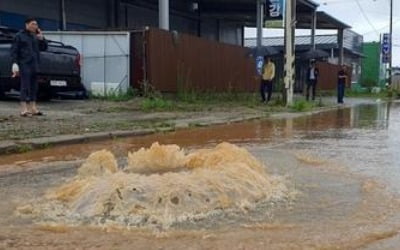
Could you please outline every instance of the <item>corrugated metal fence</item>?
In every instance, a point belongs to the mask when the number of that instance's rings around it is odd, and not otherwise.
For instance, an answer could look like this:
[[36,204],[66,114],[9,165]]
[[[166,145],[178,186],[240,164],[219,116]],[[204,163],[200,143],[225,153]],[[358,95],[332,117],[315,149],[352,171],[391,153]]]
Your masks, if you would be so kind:
[[[163,92],[175,92],[179,90],[212,91],[222,92],[226,91],[247,92],[257,91],[259,87],[259,82],[256,78],[255,59],[249,56],[249,50],[243,47],[221,43],[185,34],[181,34],[155,29],[150,29],[145,31],[132,34],[131,50],[133,54],[131,58],[131,71],[132,79],[131,85],[135,88],[141,88],[140,83],[145,81],[152,85],[156,90]],[[340,66],[323,62],[319,62],[318,66],[321,76],[317,87],[321,90],[332,90],[337,88],[337,76]],[[296,75],[297,75],[295,91],[302,93],[307,83],[307,77],[308,62],[297,61]],[[273,59],[277,67],[277,77],[275,83],[275,90],[278,90],[278,83],[282,84],[283,72],[283,55],[277,55]]]
[[[341,66],[339,65],[332,64],[325,62],[318,62],[317,66],[320,72],[320,76],[318,80],[318,88],[321,90],[332,90],[336,89],[337,85],[338,78],[337,77],[339,70],[340,72]],[[350,86],[351,80],[351,75],[352,70],[350,66],[347,69],[349,78],[347,80],[347,86]]]
[[400,75],[394,75],[392,81],[393,81],[392,84],[392,88],[397,91],[400,92]]
[[258,83],[255,78],[255,64],[254,59],[248,56],[248,49],[238,46],[230,45],[204,39],[189,35],[170,32],[155,29],[151,29],[146,32],[146,58],[145,63],[147,79],[157,90],[164,92],[175,92],[180,89],[202,91],[216,91],[220,92],[227,91],[249,92],[258,89]]

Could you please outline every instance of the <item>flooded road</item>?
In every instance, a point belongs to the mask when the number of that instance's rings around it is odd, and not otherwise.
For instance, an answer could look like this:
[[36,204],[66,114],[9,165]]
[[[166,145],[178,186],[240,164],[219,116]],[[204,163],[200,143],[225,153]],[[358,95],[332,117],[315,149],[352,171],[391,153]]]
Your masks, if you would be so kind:
[[[397,249],[400,244],[400,215],[400,170],[400,103],[380,103],[373,105],[363,105],[352,108],[345,108],[296,119],[257,121],[206,128],[184,130],[166,134],[161,134],[80,145],[58,147],[16,155],[5,156],[0,159],[0,243],[0,249],[110,249]],[[150,147],[156,140],[161,144],[174,144],[193,150],[212,147],[223,142],[228,142],[245,148],[266,165],[268,173],[284,176],[299,193],[293,201],[278,203],[268,202],[258,204],[254,209],[243,212],[218,213],[200,220],[177,223],[169,230],[156,233],[145,228],[125,230],[118,228],[71,227],[60,225],[38,225],[28,218],[21,218],[15,215],[16,208],[33,198],[41,196],[50,188],[57,187],[76,174],[76,170],[92,151],[107,149],[114,153],[122,165],[128,152],[144,147]]]

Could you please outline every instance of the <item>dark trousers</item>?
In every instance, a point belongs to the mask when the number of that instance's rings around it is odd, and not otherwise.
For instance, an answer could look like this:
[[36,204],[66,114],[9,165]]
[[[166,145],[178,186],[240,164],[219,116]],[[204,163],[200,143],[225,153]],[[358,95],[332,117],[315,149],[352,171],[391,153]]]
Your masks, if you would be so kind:
[[20,65],[20,76],[21,80],[20,87],[20,98],[21,102],[35,102],[37,98],[38,85],[37,80],[37,72],[35,66],[31,65],[27,64],[29,65]]
[[310,89],[312,89],[312,100],[315,100],[316,93],[316,89],[317,81],[315,80],[309,80],[307,85],[307,89],[306,96],[307,102],[309,99],[310,93]]
[[345,90],[345,84],[343,83],[338,83],[337,91],[338,97],[338,103],[344,103],[343,98],[344,100]]
[[[273,82],[268,80],[262,80],[261,84],[260,89],[262,100],[263,101],[270,101],[272,96],[273,84]],[[267,92],[268,94],[267,99],[265,93]]]

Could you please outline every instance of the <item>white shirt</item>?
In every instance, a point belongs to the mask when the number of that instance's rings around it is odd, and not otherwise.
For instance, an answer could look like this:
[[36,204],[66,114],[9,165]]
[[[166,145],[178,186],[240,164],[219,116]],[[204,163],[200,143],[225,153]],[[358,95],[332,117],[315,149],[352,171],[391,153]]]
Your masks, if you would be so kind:
[[315,68],[314,67],[310,69],[310,80],[315,80]]

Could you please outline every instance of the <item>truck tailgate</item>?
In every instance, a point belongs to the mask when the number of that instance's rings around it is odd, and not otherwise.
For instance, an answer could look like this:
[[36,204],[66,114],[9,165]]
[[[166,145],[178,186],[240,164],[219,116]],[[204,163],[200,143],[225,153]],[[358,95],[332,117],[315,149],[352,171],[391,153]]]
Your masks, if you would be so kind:
[[79,52],[72,48],[59,47],[49,44],[48,50],[41,52],[40,74],[72,76],[80,76],[80,68],[79,61],[80,59]]

